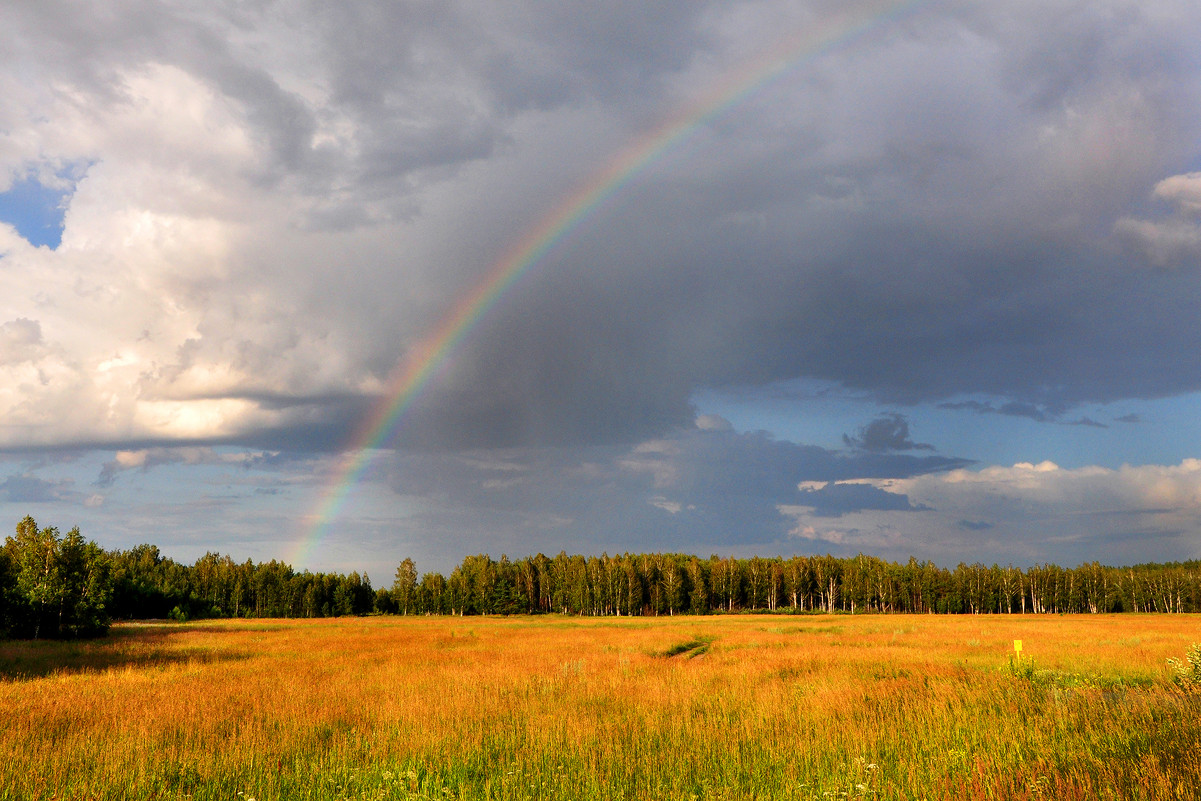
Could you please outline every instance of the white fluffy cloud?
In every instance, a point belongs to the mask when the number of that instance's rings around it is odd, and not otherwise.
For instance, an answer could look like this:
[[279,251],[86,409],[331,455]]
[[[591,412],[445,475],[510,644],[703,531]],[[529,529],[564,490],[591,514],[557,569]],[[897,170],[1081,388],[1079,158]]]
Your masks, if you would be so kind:
[[1196,215],[1201,216],[1201,172],[1194,172],[1168,177],[1155,186],[1154,194],[1177,205],[1182,211]]
[[832,522],[816,520],[805,507],[789,507],[781,510],[796,519],[795,535],[822,540],[824,530],[834,532],[831,542],[852,542],[866,551],[926,552],[941,562],[997,560],[1024,563],[1051,561],[1071,564],[1097,557],[1116,563],[1201,557],[1201,460],[1187,459],[1176,465],[1128,465],[1115,469],[1091,466],[1066,470],[1049,461],[972,469],[959,469],[898,479],[851,481],[905,497],[925,510],[915,515],[890,515],[886,522],[877,515],[856,513]]
[[[326,398],[377,393],[410,338],[422,335],[430,315],[411,312],[429,300],[417,269],[408,284],[418,303],[385,290],[398,282],[380,267],[394,265],[407,236],[395,227],[396,211],[417,188],[416,175],[438,164],[440,149],[448,166],[473,158],[469,148],[456,152],[460,108],[453,102],[455,74],[430,74],[413,95],[397,95],[359,115],[343,81],[351,53],[326,51],[335,31],[310,28],[315,20],[299,8],[237,18],[211,8],[187,10],[116,4],[109,16],[86,3],[63,16],[52,7],[15,9],[0,62],[0,89],[8,100],[0,114],[0,188],[28,175],[43,184],[70,183],[61,246],[33,248],[8,225],[0,223],[0,388],[0,447],[150,441],[237,440],[257,431],[323,422]],[[406,152],[386,181],[371,164],[371,149],[389,146]],[[373,225],[353,235],[329,228],[337,222]]]
[[34,248],[10,233],[0,245],[0,319],[37,331],[36,352],[5,353],[0,365],[0,382],[6,389],[2,413],[13,425],[4,428],[1,445],[198,439],[235,436],[251,425],[270,424],[274,416],[239,396],[258,388],[285,389],[248,344],[271,348],[262,323],[281,311],[238,275],[237,240],[265,205],[252,203],[252,167],[261,157],[236,109],[224,97],[179,68],[150,64],[116,73],[110,95],[89,94],[81,87],[53,83],[14,127],[39,145],[36,152],[10,152],[5,160],[10,173],[47,163],[88,163],[65,212],[63,240],[58,249]]
[[1098,515],[1116,512],[1128,514],[1177,515],[1184,518],[1201,520],[1201,459],[1187,459],[1175,466],[1147,465],[1111,469],[1094,466],[1065,470],[1049,460],[1037,464],[1019,463],[1009,467],[994,466],[979,470],[958,469],[943,473],[874,483],[880,488],[903,493],[934,507],[970,517],[990,509],[1007,509],[1014,514],[1031,514]]

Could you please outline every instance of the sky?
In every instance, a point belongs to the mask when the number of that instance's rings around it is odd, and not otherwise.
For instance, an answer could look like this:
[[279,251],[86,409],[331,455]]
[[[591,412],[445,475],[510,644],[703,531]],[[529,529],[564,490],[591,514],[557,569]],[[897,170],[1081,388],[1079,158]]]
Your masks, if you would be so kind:
[[1201,24],[1201,5],[1183,0],[1016,0],[1004,3],[775,0],[569,4],[397,0],[200,2],[14,0],[0,30],[0,516],[81,531],[110,550],[148,542],[184,562],[214,550],[241,560],[283,559],[300,569],[364,572],[385,587],[401,558],[446,573],[467,554],[674,552],[729,555],[858,554],[942,564],[1128,564],[1201,558]]

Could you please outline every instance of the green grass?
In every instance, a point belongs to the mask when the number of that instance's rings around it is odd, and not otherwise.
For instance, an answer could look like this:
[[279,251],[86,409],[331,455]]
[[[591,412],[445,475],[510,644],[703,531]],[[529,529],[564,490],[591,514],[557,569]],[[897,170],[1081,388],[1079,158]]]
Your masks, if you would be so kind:
[[713,641],[713,637],[698,637],[682,642],[678,643],[668,648],[662,655],[668,658],[685,655],[689,658],[694,658],[703,655],[708,652],[710,645]]

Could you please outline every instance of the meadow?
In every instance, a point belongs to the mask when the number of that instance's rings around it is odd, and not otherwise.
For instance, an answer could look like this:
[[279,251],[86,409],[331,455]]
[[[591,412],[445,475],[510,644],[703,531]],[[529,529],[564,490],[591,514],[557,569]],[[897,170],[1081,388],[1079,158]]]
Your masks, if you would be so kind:
[[[1201,796],[1201,694],[1180,692],[1165,661],[1201,639],[1198,615],[1055,616],[784,615],[638,618],[510,617],[387,617],[117,625],[106,639],[86,642],[0,642],[0,799],[178,798],[271,801],[278,799],[872,799],[1047,798],[1192,799]],[[1023,641],[1022,662],[1012,664],[1014,639]]]

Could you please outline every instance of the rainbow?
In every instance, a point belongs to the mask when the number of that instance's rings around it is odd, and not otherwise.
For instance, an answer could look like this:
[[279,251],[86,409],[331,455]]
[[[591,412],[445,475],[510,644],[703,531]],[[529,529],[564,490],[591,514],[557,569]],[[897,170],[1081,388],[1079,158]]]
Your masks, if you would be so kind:
[[469,293],[459,299],[433,332],[408,354],[376,405],[351,438],[344,462],[325,486],[315,510],[305,518],[304,530],[289,561],[298,568],[303,568],[327,534],[354,487],[360,482],[377,452],[386,446],[405,416],[440,367],[512,285],[531,272],[551,250],[650,165],[710,121],[716,119],[800,65],[861,37],[864,33],[904,16],[927,0],[864,2],[783,41],[727,76],[698,99],[686,105],[616,155],[607,166],[565,198],[535,226],[507,249]]

